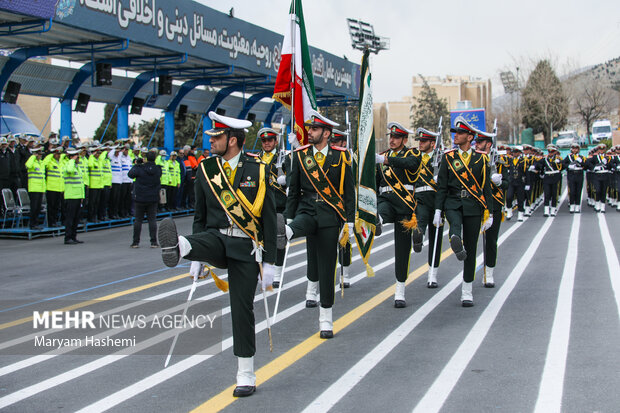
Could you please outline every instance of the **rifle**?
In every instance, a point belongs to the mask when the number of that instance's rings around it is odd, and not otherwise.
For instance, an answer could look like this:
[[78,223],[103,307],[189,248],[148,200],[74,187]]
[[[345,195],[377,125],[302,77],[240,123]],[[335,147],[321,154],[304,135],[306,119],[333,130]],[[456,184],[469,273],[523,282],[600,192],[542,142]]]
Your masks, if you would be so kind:
[[440,116],[439,124],[438,127],[438,131],[435,143],[435,147],[433,153],[433,161],[432,159],[433,172],[435,175],[438,171],[438,168],[440,163],[440,159],[442,155],[444,150],[442,136],[442,124],[443,116]]
[[491,175],[497,173],[497,166],[496,166],[498,155],[496,138],[497,132],[497,119],[495,119],[494,122],[492,134],[492,146],[490,150],[489,157],[491,171]]
[[278,156],[276,160],[276,167],[278,171],[279,176],[283,174],[282,167],[285,161],[286,153],[286,144],[284,131],[286,127],[283,127],[283,115],[280,123],[282,126],[279,133],[278,138],[278,145],[279,147]]

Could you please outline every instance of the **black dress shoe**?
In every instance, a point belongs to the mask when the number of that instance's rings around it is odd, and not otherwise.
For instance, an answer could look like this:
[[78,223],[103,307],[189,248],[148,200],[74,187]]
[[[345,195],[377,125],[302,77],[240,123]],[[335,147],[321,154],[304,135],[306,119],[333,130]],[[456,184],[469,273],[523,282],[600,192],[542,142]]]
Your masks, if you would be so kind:
[[70,239],[71,240],[65,240],[64,243],[66,245],[75,245],[79,243],[74,240]]
[[473,307],[473,301],[469,300],[463,300],[462,303],[462,307]]
[[73,241],[79,244],[85,243],[84,242],[75,238],[74,237]]
[[382,233],[382,225],[381,223],[377,223],[376,225],[375,234],[376,237],[380,236]]
[[320,338],[323,339],[330,339],[334,337],[333,331],[331,330],[324,330],[320,331]]
[[394,307],[397,308],[405,308],[406,306],[406,302],[403,300],[395,300]]
[[487,288],[494,288],[495,285],[494,282],[490,282],[488,283],[484,283],[484,287]]
[[256,388],[255,386],[236,386],[236,387],[233,392],[233,397],[247,397],[251,395],[255,392]]
[[167,218],[162,220],[158,228],[158,239],[161,246],[162,254],[162,259],[165,265],[169,267],[174,267],[179,263],[180,257],[180,251],[178,245],[178,238],[176,226],[174,222],[171,218]]
[[450,239],[450,244],[452,249],[455,254],[456,258],[460,261],[464,261],[466,259],[467,255],[467,254],[463,246],[463,244],[461,238],[457,235],[453,235]]
[[318,305],[317,301],[313,300],[306,300],[306,308],[314,308],[318,306]]
[[273,281],[272,286],[274,288],[279,288],[280,284],[280,282],[278,281]]
[[427,288],[436,288],[438,287],[438,283],[436,282],[428,282],[427,284]]
[[418,253],[422,251],[423,241],[423,233],[417,229],[414,229],[413,232],[412,236],[413,242],[413,248],[414,252]]
[[346,288],[350,288],[350,282],[343,282],[343,287]]

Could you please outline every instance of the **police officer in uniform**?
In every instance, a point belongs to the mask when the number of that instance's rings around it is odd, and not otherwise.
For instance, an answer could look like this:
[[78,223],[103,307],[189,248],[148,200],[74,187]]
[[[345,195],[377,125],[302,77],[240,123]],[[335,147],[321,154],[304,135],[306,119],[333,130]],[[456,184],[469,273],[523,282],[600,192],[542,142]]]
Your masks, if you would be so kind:
[[84,243],[76,238],[80,212],[82,202],[84,198],[85,194],[84,184],[82,174],[82,169],[79,164],[80,160],[79,154],[81,150],[71,148],[67,150],[68,159],[63,169],[65,209],[66,209],[64,225],[65,227],[65,233],[64,244],[70,245]]
[[546,217],[551,216],[555,216],[557,212],[558,190],[558,185],[561,184],[561,178],[562,160],[559,156],[559,151],[555,145],[549,144],[547,147],[548,154],[534,165],[537,172],[540,172],[544,174],[543,180],[544,202],[544,211],[543,215]]
[[613,174],[612,175],[612,179],[614,183],[615,189],[615,199],[613,205],[615,205],[617,210],[620,211],[620,145],[617,145],[611,149],[614,151],[610,161],[610,166],[612,170]]
[[[415,214],[416,202],[414,196],[415,189],[414,185],[422,166],[420,151],[416,149],[411,149],[406,146],[409,134],[414,133],[397,122],[390,122],[388,126],[389,146],[388,150],[376,156],[377,167],[376,172],[378,193],[377,202],[378,219],[382,223],[394,223],[395,273],[396,280],[394,308],[406,308],[405,291],[405,285],[409,272],[410,255],[412,246],[412,231],[417,227],[417,218]],[[413,235],[419,237],[417,230]]]
[[607,148],[606,145],[601,143],[596,148],[596,153],[585,162],[586,168],[592,172],[592,180],[594,191],[595,211],[605,213],[606,200],[606,196],[610,178],[611,166],[605,154]]
[[566,156],[562,161],[564,169],[567,169],[567,178],[569,197],[570,213],[580,213],[581,198],[584,178],[584,170],[585,158],[579,154],[580,146],[577,142],[571,145],[571,153]]
[[514,146],[512,149],[513,156],[507,166],[508,186],[506,190],[505,202],[506,206],[506,219],[510,220],[513,215],[513,211],[512,206],[515,195],[517,199],[518,217],[518,221],[523,221],[525,213],[525,204],[526,194],[525,187],[527,176],[528,165],[527,160],[522,154],[523,150],[521,146]]
[[[320,311],[319,318],[320,338],[327,339],[333,337],[332,307],[334,302],[334,277],[337,259],[337,247],[339,242],[343,244],[353,232],[353,226],[355,215],[355,191],[351,165],[351,157],[348,151],[327,145],[333,129],[337,123],[312,110],[305,124],[308,131],[308,145],[297,148],[294,153],[289,179],[288,195],[285,216],[287,221],[286,234],[288,239],[306,236],[307,241],[308,257],[307,277],[309,281],[306,294],[307,306],[312,306],[312,300],[316,301],[316,288],[320,288]],[[289,141],[295,141],[289,137]]]
[[438,191],[436,196],[435,211],[433,222],[437,228],[442,224],[441,214],[443,210],[450,226],[449,233],[450,245],[458,260],[464,261],[464,265],[461,302],[463,307],[473,307],[472,283],[475,275],[477,243],[480,231],[486,231],[492,226],[494,218],[491,211],[492,205],[492,198],[490,182],[490,173],[487,155],[473,150],[471,144],[477,131],[461,116],[457,116],[454,126],[450,131],[454,133],[454,144],[459,147],[445,152],[442,159],[438,176]]
[[[428,238],[429,242],[428,255],[428,261],[429,269],[427,279],[427,288],[438,288],[437,275],[438,268],[440,264],[440,260],[443,237],[443,224],[438,229],[432,224],[435,205],[435,197],[437,189],[437,184],[435,180],[435,176],[438,171],[434,167],[435,155],[434,151],[438,133],[427,130],[419,127],[416,131],[416,139],[419,143],[419,149],[422,159],[422,164],[417,178],[415,182],[415,196],[416,206],[417,228],[413,230],[413,248],[415,252],[421,252],[423,240],[423,236],[428,226]],[[433,254],[436,260],[433,263]],[[437,156],[441,157],[440,152]],[[438,230],[440,234],[436,234]],[[435,245],[435,238],[437,242]]]
[[[270,288],[275,270],[276,246],[276,213],[272,187],[269,183],[269,168],[257,158],[248,156],[242,152],[245,136],[245,128],[251,126],[251,122],[223,116],[210,111],[208,115],[214,126],[209,132],[213,156],[204,159],[198,168],[195,184],[196,198],[193,235],[178,236],[174,222],[170,217],[162,221],[158,230],[158,236],[162,249],[162,257],[165,265],[175,267],[182,257],[192,261],[190,274],[197,277],[204,262],[219,268],[227,268],[233,335],[233,350],[238,359],[237,385],[233,393],[235,397],[249,396],[255,391],[256,381],[253,365],[253,357],[255,353],[255,323],[253,305],[260,263],[262,267],[262,288]],[[222,284],[220,280],[216,278],[216,284]]]
[[[273,128],[263,128],[258,131],[257,137],[261,140],[261,150],[258,155],[259,159],[269,166],[269,181],[273,189],[276,205],[276,210],[278,214],[282,214],[286,206],[286,181],[285,168],[286,162],[282,162],[279,169],[278,166],[278,134]],[[281,280],[285,252],[285,248],[277,248],[276,261],[276,271],[274,275],[273,288],[279,288]]]
[[[503,160],[498,156],[495,167],[497,172],[491,175],[491,188],[492,198],[490,202],[493,206],[492,210],[495,218],[491,227],[484,232],[483,237],[485,237],[485,252],[484,250],[485,263],[484,276],[482,281],[484,288],[493,288],[495,285],[493,275],[497,260],[497,249],[498,237],[502,219],[502,210],[506,202],[505,192],[509,184],[509,176],[507,166]],[[494,134],[486,132],[478,131],[476,137],[476,149],[489,155],[493,144]],[[523,220],[522,211],[519,211],[519,221]]]

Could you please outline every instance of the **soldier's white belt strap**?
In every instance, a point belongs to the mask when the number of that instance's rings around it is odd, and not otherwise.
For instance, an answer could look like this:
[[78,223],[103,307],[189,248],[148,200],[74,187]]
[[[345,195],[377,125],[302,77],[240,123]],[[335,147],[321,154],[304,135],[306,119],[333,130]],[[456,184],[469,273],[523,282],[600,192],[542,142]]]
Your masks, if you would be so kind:
[[430,186],[424,186],[420,187],[416,187],[415,190],[416,193],[430,191],[434,191],[434,188]]
[[[388,192],[392,192],[394,190],[389,186],[383,186],[379,188],[379,190],[380,194]],[[414,190],[414,186],[412,185],[403,185],[406,190],[412,191]]]
[[225,228],[221,228],[219,229],[220,233],[221,233],[228,236],[242,238],[251,238],[246,234],[242,231],[242,230],[235,226],[230,226],[232,227]]
[[558,170],[554,170],[556,171],[545,171],[545,174],[556,174],[561,172]]

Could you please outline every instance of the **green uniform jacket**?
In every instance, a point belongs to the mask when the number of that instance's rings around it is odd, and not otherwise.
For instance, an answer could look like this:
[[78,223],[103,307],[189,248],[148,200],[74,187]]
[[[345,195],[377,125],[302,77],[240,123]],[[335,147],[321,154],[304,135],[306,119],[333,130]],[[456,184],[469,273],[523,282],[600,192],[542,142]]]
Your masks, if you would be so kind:
[[[480,203],[474,198],[469,196],[461,197],[462,190],[465,190],[458,178],[448,166],[448,154],[453,151],[448,151],[443,155],[438,176],[438,191],[436,195],[435,205],[435,209],[444,210],[455,210],[462,207],[463,216],[483,216],[485,210]],[[471,157],[469,161],[469,167],[481,188],[489,209],[492,214],[492,199],[490,183],[490,172],[488,164],[488,155],[472,150]],[[456,155],[458,158],[458,149],[454,149]]]
[[[304,213],[317,217],[319,227],[327,227],[338,226],[342,224],[340,218],[333,208],[323,201],[317,201],[316,191],[302,168],[297,155],[300,151],[303,156],[313,156],[312,145],[307,145],[296,150],[293,154],[293,159],[291,168],[286,209],[284,214],[287,219],[293,219],[298,213]],[[341,195],[344,201],[345,217],[348,222],[354,222],[355,216],[355,190],[351,166],[351,158],[348,151],[330,147],[323,166],[323,170],[328,179],[336,190],[340,190],[342,174],[344,173],[343,189]]]
[[[376,178],[378,193],[381,187],[390,187],[384,179],[381,169],[385,169],[391,167],[402,184],[414,186],[421,168],[421,154],[418,149],[405,147],[393,156],[389,156],[390,152],[389,150],[382,154],[388,159],[388,165],[380,164],[377,165]],[[378,196],[378,202],[389,202],[394,207],[394,211],[400,215],[409,215],[413,212],[401,198],[394,192],[386,192]],[[409,189],[410,194],[414,191]]]
[[[433,161],[434,157],[432,153],[426,165],[421,164],[419,173],[415,181],[415,188],[430,186],[434,183],[436,188],[436,183],[434,180],[434,176],[436,172],[433,167]],[[434,209],[435,205],[435,197],[436,191],[426,191],[420,192],[416,191],[414,196],[416,201]],[[421,157],[422,153],[420,153]]]
[[[249,202],[254,202],[259,188],[260,171],[263,167],[266,184],[266,190],[260,219],[263,229],[264,245],[263,262],[274,263],[276,258],[276,243],[277,229],[275,203],[272,189],[268,181],[268,167],[255,158],[242,153],[235,174],[234,182],[232,186],[234,190],[240,189]],[[214,230],[219,232],[219,228],[229,228],[229,221],[226,213],[215,195],[212,191],[200,166],[198,166],[195,184],[195,212],[193,226],[193,234]],[[254,256],[250,254],[252,243],[250,239],[246,238],[226,237],[226,252],[228,257],[240,261],[254,261]],[[252,181],[256,182],[255,186],[241,185]],[[201,162],[205,162],[219,157],[213,156]]]
[[[270,172],[270,183],[274,189],[274,193],[277,211],[281,211],[285,210],[287,197],[286,194],[286,189],[282,187],[277,183],[278,171],[276,164],[278,156],[278,153],[276,152],[268,164]],[[257,158],[262,160],[265,151],[260,151]],[[287,162],[283,162],[282,167],[283,170],[286,174],[286,166]]]
[[42,160],[37,159],[36,155],[31,155],[29,159],[27,160],[25,165],[28,173],[28,192],[45,192],[46,190],[45,173],[44,175],[45,168]]
[[46,173],[46,190],[51,191],[60,192],[64,192],[63,166],[61,161],[56,159],[50,154],[44,159],[43,163],[45,167]]
[[102,177],[102,183],[104,187],[111,187],[112,183],[112,176],[111,163],[109,158],[106,153],[102,153],[99,158]]
[[91,155],[88,162],[89,170],[89,188],[94,189],[99,189],[103,188],[103,180],[101,164],[100,160],[95,155]]
[[493,208],[489,209],[495,213],[501,213],[502,208],[505,204],[506,200],[506,191],[509,185],[510,174],[509,173],[509,167],[508,162],[512,160],[500,156],[497,160],[496,165],[497,173],[502,174],[502,179],[501,183],[498,188],[493,182],[490,183],[492,192],[493,194],[497,193],[497,189],[499,189],[501,194],[500,199],[502,203],[498,202],[493,196]]
[[162,174],[160,180],[160,182],[162,186],[166,186],[170,185],[169,182],[169,174],[166,161],[163,159],[161,155],[158,155],[155,160],[155,164],[160,166],[162,170]]
[[77,166],[75,160],[72,159],[67,161],[63,172],[65,189],[64,198],[67,199],[85,199],[85,189],[82,174],[82,169],[78,162]]

